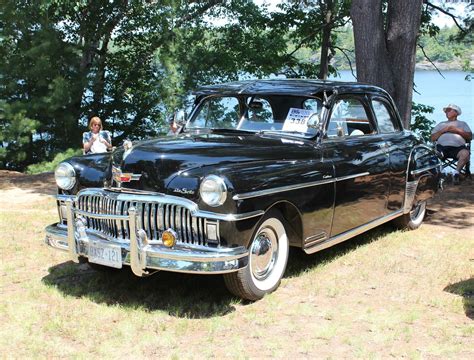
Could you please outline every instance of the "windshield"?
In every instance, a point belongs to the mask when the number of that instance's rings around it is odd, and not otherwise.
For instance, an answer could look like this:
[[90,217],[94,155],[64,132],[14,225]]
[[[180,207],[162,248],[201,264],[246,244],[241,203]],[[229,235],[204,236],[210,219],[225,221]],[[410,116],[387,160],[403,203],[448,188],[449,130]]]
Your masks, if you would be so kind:
[[307,97],[274,95],[264,96],[237,96],[210,96],[202,100],[193,114],[186,126],[186,130],[201,129],[252,132],[278,132],[305,137],[311,137],[316,135],[322,108],[322,103],[320,99]]

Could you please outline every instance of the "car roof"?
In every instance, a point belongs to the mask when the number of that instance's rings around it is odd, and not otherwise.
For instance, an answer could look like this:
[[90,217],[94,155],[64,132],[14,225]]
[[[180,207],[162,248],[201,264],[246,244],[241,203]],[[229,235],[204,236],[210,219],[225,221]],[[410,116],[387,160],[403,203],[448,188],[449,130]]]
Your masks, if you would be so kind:
[[270,79],[266,80],[248,80],[203,86],[199,87],[193,94],[199,97],[213,94],[232,95],[242,94],[245,95],[295,95],[310,96],[315,95],[324,91],[328,91],[332,92],[337,89],[338,92],[366,93],[368,92],[383,95],[387,94],[384,90],[378,87],[370,85],[354,82],[330,81],[307,79]]

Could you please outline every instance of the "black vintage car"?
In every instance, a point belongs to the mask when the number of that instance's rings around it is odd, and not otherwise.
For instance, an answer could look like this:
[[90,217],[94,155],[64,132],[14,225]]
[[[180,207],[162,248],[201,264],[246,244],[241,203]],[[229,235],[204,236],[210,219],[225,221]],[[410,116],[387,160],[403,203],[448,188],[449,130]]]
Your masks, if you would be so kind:
[[289,246],[298,247],[310,254],[341,242],[388,221],[409,229],[419,228],[425,214],[427,200],[437,191],[441,165],[436,155],[411,132],[403,129],[398,113],[390,96],[380,88],[353,83],[285,79],[245,81],[202,87],[195,94],[195,106],[177,136],[143,141],[117,149],[112,153],[74,157],[60,164],[55,173],[59,191],[57,197],[59,222],[46,228],[46,243],[55,248],[68,251],[73,262],[87,261],[95,268],[121,268],[126,264],[138,276],[146,276],[158,270],[203,274],[224,274],[225,282],[231,292],[245,299],[258,300],[278,287],[287,265]]

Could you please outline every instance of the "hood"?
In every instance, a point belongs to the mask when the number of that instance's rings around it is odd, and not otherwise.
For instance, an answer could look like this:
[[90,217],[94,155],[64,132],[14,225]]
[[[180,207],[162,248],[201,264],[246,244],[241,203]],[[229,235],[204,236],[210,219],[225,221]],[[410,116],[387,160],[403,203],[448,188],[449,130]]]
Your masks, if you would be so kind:
[[265,162],[283,160],[295,160],[307,158],[310,153],[314,152],[313,142],[305,139],[284,138],[265,134],[235,135],[208,134],[192,135],[184,134],[174,138],[160,138],[135,144],[132,149],[127,152],[121,150],[114,153],[114,166],[120,167],[123,173],[129,173],[140,175],[139,180],[121,184],[124,187],[152,191],[163,191],[172,179],[180,174],[197,168],[229,166],[245,163]]

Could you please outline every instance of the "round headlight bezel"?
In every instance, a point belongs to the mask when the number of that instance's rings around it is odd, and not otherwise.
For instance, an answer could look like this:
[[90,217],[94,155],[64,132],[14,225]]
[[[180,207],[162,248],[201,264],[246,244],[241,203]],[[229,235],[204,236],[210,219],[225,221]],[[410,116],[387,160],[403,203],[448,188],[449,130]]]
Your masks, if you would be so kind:
[[203,202],[212,207],[217,207],[223,205],[227,198],[227,186],[223,178],[219,176],[215,175],[207,175],[202,181],[200,185],[200,196]]
[[72,165],[66,162],[64,162],[59,164],[55,170],[55,180],[58,187],[63,190],[70,190],[75,186],[76,182],[76,173]]

